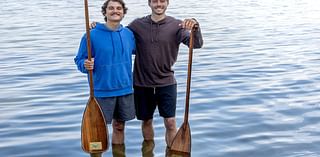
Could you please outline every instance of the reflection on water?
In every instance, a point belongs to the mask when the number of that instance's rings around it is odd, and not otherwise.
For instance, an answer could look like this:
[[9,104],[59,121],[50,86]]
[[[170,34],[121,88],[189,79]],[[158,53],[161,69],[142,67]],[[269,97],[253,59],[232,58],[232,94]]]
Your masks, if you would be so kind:
[[142,149],[141,147],[142,157],[154,157],[154,151],[153,153],[155,146],[154,140],[144,140],[142,143]]
[[102,154],[100,153],[92,153],[91,152],[90,157],[102,157]]
[[170,150],[166,149],[166,157],[191,157],[191,154],[190,153],[180,152]]
[[125,148],[125,144],[112,144],[112,153],[113,157],[126,157]]
[[[141,149],[142,153],[142,157],[154,157],[154,151],[153,153],[155,146],[154,140],[144,140],[142,144],[142,148]],[[170,150],[167,146],[165,149],[165,157],[191,157],[191,154],[189,153],[179,152]]]
[[[142,142],[141,151],[142,157],[155,157],[154,152],[155,144],[154,140],[145,140]],[[125,144],[112,144],[112,156],[115,157],[130,157],[130,155],[126,155],[125,146]],[[167,146],[165,149],[165,157],[191,157],[191,154],[189,153],[179,152],[170,150]],[[101,157],[101,154],[91,154],[91,157]]]

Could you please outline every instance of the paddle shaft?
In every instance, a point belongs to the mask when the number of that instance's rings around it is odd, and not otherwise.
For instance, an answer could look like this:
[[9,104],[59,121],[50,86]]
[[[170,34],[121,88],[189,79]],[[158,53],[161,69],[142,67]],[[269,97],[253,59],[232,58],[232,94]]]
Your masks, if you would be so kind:
[[[88,56],[88,60],[91,61],[92,56],[91,49],[90,32],[89,21],[89,15],[88,4],[88,0],[84,0],[85,10],[85,19],[86,29],[87,45]],[[89,74],[89,78],[90,92],[90,97],[94,97],[93,82],[93,72],[92,70],[88,70]]]
[[193,28],[190,33],[189,50],[189,55],[188,68],[187,81],[186,96],[185,111],[184,120],[184,124],[187,124],[188,120],[189,110],[189,104],[190,94],[191,78],[192,65],[193,53],[193,42],[194,44],[193,37],[195,29],[196,28]]
[[171,144],[170,149],[171,152],[182,152],[190,154],[191,150],[191,134],[190,127],[188,121],[189,109],[190,91],[191,81],[192,61],[193,54],[194,34],[195,30],[199,27],[196,25],[191,29],[190,35],[189,46],[189,53],[188,68],[187,81],[185,110],[184,121],[174,138]]
[[[82,146],[83,150],[89,153],[93,157],[101,157],[102,152],[103,152],[108,149],[108,132],[104,117],[100,107],[97,101],[94,96],[93,83],[93,70],[88,70],[89,79],[90,93],[90,97],[85,110],[82,122],[81,134]],[[92,59],[90,35],[89,20],[88,0],[84,0],[85,17],[87,45],[88,59],[90,62]]]

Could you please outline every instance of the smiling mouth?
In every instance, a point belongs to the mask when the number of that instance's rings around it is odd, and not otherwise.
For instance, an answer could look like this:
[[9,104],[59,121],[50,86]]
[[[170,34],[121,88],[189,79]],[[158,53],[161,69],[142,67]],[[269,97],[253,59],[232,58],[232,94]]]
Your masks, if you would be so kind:
[[112,16],[117,15],[115,16],[119,16],[121,15],[117,13],[114,13],[110,15]]

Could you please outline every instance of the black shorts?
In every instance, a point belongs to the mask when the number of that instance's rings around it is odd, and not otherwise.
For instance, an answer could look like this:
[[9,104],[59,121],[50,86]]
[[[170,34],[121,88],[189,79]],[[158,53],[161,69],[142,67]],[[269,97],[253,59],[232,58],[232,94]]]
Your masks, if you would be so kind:
[[157,106],[160,116],[161,116],[165,118],[175,117],[177,96],[177,85],[175,84],[163,87],[139,87],[135,86],[134,89],[134,98],[136,109],[136,113],[137,119],[141,120],[145,120],[152,119],[153,117],[154,112]]

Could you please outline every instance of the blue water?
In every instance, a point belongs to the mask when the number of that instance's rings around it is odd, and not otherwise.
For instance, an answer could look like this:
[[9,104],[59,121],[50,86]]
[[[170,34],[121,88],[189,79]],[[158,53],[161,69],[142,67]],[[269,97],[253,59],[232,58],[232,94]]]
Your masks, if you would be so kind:
[[[204,0],[195,2],[190,0],[171,0],[167,13],[181,19],[191,17],[197,18],[201,26],[205,43],[203,48],[194,52],[189,121],[192,135],[192,157],[320,157],[320,69],[320,0]],[[61,1],[39,0],[26,0],[22,1],[2,0],[0,4],[0,157],[55,157],[68,156],[83,157],[88,155],[82,151],[80,144],[80,131],[82,115],[88,98],[88,87],[85,75],[77,71],[73,61],[81,37],[85,31],[83,7],[83,1],[67,0]],[[181,46],[179,58],[175,66],[178,88],[177,125],[181,126],[184,110],[188,48]],[[126,124],[126,153],[128,157],[141,157],[142,138],[139,121],[134,120]],[[150,13],[146,0],[127,0],[128,13],[123,21],[125,25],[135,18]],[[155,131],[155,142],[154,157],[165,157],[165,148],[163,120],[157,113],[154,120]],[[100,10],[103,0],[90,1],[90,19],[96,21],[102,21]],[[103,156],[113,156],[109,149]]]

